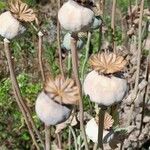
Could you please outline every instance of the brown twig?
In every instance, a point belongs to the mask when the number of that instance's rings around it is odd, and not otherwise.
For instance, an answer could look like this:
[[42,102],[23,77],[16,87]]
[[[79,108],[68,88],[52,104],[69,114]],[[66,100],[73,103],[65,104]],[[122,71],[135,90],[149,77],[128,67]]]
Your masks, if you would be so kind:
[[87,137],[85,132],[84,123],[84,114],[83,107],[82,94],[82,90],[81,83],[79,78],[78,67],[78,59],[77,46],[77,42],[78,36],[76,34],[72,34],[71,43],[72,60],[73,73],[74,73],[75,80],[80,92],[80,99],[79,103],[80,115],[80,126],[84,141],[85,147],[86,150],[90,149],[88,147]]
[[[40,69],[41,74],[42,78],[42,81],[45,82],[45,75],[43,66],[42,53],[43,55],[42,51],[43,53],[42,48],[43,38],[43,34],[40,30],[38,33],[39,40],[38,43],[38,57]],[[50,126],[45,125],[45,148],[46,150],[50,150],[50,145],[51,141],[50,138],[51,140],[50,130]]]
[[4,39],[4,47],[6,56],[8,63],[10,73],[10,77],[12,82],[12,85],[15,96],[16,101],[23,115],[28,128],[30,134],[32,138],[33,142],[38,150],[40,150],[40,147],[39,147],[34,134],[32,127],[29,120],[28,119],[28,115],[26,111],[22,105],[23,101],[22,103],[22,99],[20,99],[21,95],[20,97],[20,92],[16,77],[14,71],[13,65],[11,57],[11,53],[9,49],[9,43],[11,42],[6,39]]
[[101,108],[100,106],[99,117],[98,130],[98,142],[97,147],[103,149],[101,150],[105,149],[103,147],[103,137],[104,123],[105,112],[106,108],[102,106]]
[[[148,84],[147,84],[145,88],[143,98],[142,111],[141,121],[140,128],[140,134],[142,132],[143,122],[144,117],[145,113],[145,103],[147,98],[148,88]],[[149,70],[150,72],[149,68],[150,67],[149,64],[150,66],[149,62],[150,60],[148,57],[147,59],[147,63],[146,70],[146,75],[145,79],[147,82],[148,83],[149,83]],[[149,58],[150,55],[148,56]]]
[[62,148],[61,136],[60,133],[56,133],[57,138],[58,148],[59,149],[61,150]]
[[50,139],[51,135],[50,137],[50,127],[45,125],[45,150],[51,150]]
[[[57,40],[59,55],[59,63],[61,74],[64,78],[63,64],[62,59],[61,43],[60,38],[60,24],[58,18],[57,19]],[[60,0],[57,0],[58,10],[60,9],[61,5],[61,4]]]
[[38,53],[39,65],[42,78],[43,82],[45,81],[45,76],[43,67],[42,56],[42,48],[43,38],[43,34],[40,30],[38,33],[39,40],[38,43]]

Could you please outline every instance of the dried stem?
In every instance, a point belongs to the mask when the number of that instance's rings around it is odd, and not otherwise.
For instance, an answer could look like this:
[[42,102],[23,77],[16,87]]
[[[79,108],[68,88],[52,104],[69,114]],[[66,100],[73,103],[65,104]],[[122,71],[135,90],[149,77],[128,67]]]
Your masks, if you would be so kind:
[[88,38],[86,46],[86,52],[85,57],[82,68],[81,73],[81,81],[83,84],[85,70],[85,67],[88,60],[90,47],[91,37],[91,32],[88,32]]
[[11,53],[9,48],[9,44],[10,42],[6,39],[4,39],[4,47],[6,56],[8,63],[10,73],[10,77],[12,82],[12,85],[15,96],[16,101],[23,115],[28,128],[30,134],[32,138],[33,142],[38,150],[40,150],[40,147],[39,147],[34,134],[32,127],[32,125],[31,125],[29,120],[28,117],[30,114],[27,112],[22,104],[24,104],[22,97],[20,100],[21,95],[19,87],[17,81],[14,71],[13,65],[11,57]]
[[43,38],[43,34],[40,30],[38,33],[39,40],[38,43],[38,55],[40,70],[43,82],[45,81],[45,76],[43,67],[42,56],[42,51],[43,53],[42,48]]
[[62,146],[61,137],[60,133],[56,133],[58,146],[58,149],[62,149]]
[[[59,57],[59,63],[61,74],[64,78],[63,64],[62,59],[61,43],[60,38],[60,24],[58,20],[58,17],[57,20],[57,41],[58,45]],[[61,4],[60,0],[57,0],[58,10],[60,9],[61,5]]]
[[140,73],[141,58],[142,44],[142,22],[143,14],[144,4],[144,0],[141,1],[140,12],[139,22],[138,37],[138,49],[137,62],[137,66],[136,77],[135,81],[134,94],[133,100],[135,100],[138,90],[139,79]]
[[73,34],[72,33],[71,44],[72,60],[73,71],[76,83],[79,89],[80,93],[79,110],[80,108],[80,126],[84,141],[85,147],[86,150],[90,149],[88,147],[87,137],[85,132],[84,123],[84,114],[83,107],[82,94],[82,90],[81,83],[79,78],[78,67],[78,60],[77,45],[77,37],[78,39],[77,35]]
[[102,106],[101,108],[100,106],[99,117],[98,130],[98,146],[97,144],[98,148],[101,148],[103,150],[103,137],[104,123],[105,112],[106,108]]
[[[45,82],[45,75],[43,66],[42,55],[43,53],[42,48],[43,38],[43,34],[40,30],[38,33],[39,40],[38,45],[38,57],[40,69],[41,74],[43,82]],[[50,150],[50,142],[51,144],[50,137],[51,137],[50,132],[50,126],[45,125],[45,146],[46,150]]]
[[[147,98],[148,88],[148,84],[147,84],[145,88],[143,98],[142,111],[141,121],[140,128],[140,134],[142,131],[143,124],[143,120],[145,113],[145,103]],[[147,82],[148,83],[149,83],[149,70],[150,72],[149,67],[150,67],[149,64],[150,59],[148,58],[147,59],[147,63],[146,70],[146,75],[145,79]],[[149,57],[150,55],[148,56]]]
[[113,47],[113,51],[116,52],[115,45],[114,37],[115,31],[115,17],[116,5],[116,1],[118,0],[113,0],[112,13],[111,25],[112,31],[112,41]]

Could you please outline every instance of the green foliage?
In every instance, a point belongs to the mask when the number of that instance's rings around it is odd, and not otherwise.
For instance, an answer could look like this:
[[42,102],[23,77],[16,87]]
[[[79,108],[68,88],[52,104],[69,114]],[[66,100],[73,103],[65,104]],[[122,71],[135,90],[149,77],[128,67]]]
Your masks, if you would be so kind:
[[[9,78],[1,80],[0,83],[0,145],[4,147],[6,146],[7,148],[12,149],[12,148],[15,149],[15,148],[20,149],[28,149],[30,146],[32,142],[30,138],[30,136],[24,122],[24,120],[16,102],[13,96],[13,92],[11,86],[11,82]],[[34,82],[30,80],[33,79],[27,74],[26,73],[22,73],[17,77],[19,84],[20,89],[23,96],[27,101],[28,105],[29,103],[32,107],[37,96],[37,94],[41,88],[41,84],[39,83],[32,83]],[[35,117],[34,117],[36,121],[36,124],[39,125],[39,123]],[[13,144],[10,146],[7,144],[9,143]],[[22,143],[22,145],[19,144]]]

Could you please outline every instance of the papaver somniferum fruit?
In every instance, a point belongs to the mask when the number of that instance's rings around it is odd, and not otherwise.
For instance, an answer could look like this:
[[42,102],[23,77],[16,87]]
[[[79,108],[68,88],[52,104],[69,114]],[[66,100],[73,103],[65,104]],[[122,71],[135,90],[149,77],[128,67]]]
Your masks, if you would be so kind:
[[100,53],[92,55],[89,61],[90,64],[93,70],[89,73],[87,75],[84,81],[84,86],[83,84],[85,94],[88,95],[89,95],[91,101],[98,103],[99,105],[108,106],[109,106],[116,103],[121,101],[124,97],[127,89],[127,82],[124,78],[123,80],[121,72],[123,70],[126,64],[126,60],[121,56],[118,56],[114,53],[107,52],[104,52]]
[[71,113],[73,106],[73,105],[77,105],[80,97],[79,96],[79,90],[77,86],[75,84],[74,80],[70,79],[69,78],[65,79],[61,76],[59,76],[54,79],[49,78],[45,83],[44,89],[39,95],[36,101],[35,107],[37,116],[39,117],[41,121],[45,123],[47,126],[52,125],[56,125],[65,121],[68,119]]
[[[85,128],[87,136],[87,137],[95,143],[99,142],[98,141],[98,118],[92,118],[92,119],[88,121],[86,125],[86,130]],[[107,113],[105,113],[104,122],[104,127],[103,136],[103,140],[104,138],[106,142],[109,142],[113,137],[113,136],[111,133],[110,135],[111,131],[109,131],[111,128],[114,122],[114,119],[113,121],[112,116]]]
[[29,22],[36,21],[37,19],[35,14],[32,9],[29,8],[27,4],[22,2],[19,0],[11,0],[9,4],[9,10],[5,12],[0,15],[0,35],[8,39],[12,39],[25,31],[25,27],[22,24],[22,22]]
[[58,18],[61,25],[64,29],[69,31],[72,32],[88,31],[90,27],[94,20],[94,12],[90,9],[79,4],[73,0],[68,0],[67,2],[63,4],[63,5],[60,9],[58,13]]

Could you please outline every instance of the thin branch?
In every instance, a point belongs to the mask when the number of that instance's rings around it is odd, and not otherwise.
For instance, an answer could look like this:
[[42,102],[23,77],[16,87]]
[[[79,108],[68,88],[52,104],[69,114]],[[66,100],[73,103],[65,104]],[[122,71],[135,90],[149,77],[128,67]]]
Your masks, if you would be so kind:
[[[42,55],[43,53],[42,48],[43,38],[43,34],[40,30],[38,33],[39,40],[38,43],[38,57],[40,69],[41,74],[43,82],[46,82],[44,81],[46,80],[43,66]],[[50,145],[51,141],[50,138],[51,140],[50,130],[50,126],[45,125],[45,148],[46,150],[50,150]]]
[[140,12],[139,24],[138,35],[138,48],[137,63],[137,67],[136,76],[134,90],[132,100],[133,103],[136,98],[138,90],[139,79],[140,73],[141,59],[142,44],[142,22],[143,14],[144,4],[144,0],[141,1]]
[[28,128],[30,134],[32,138],[33,142],[38,150],[40,150],[40,147],[39,147],[37,142],[32,128],[30,123],[28,119],[28,115],[23,106],[22,105],[21,101],[23,101],[20,98],[20,92],[18,90],[19,87],[18,86],[17,80],[15,75],[12,61],[11,56],[11,54],[9,48],[9,43],[11,42],[6,39],[4,39],[4,47],[6,56],[8,63],[10,74],[11,82],[12,80],[12,85],[15,96],[16,101],[23,115]]
[[[140,128],[140,134],[142,132],[143,122],[144,117],[145,113],[145,105],[147,97],[148,89],[148,84],[147,84],[145,88],[143,98],[142,111],[141,121]],[[146,75],[145,79],[147,82],[148,83],[149,83],[149,70],[150,72],[149,68],[150,67],[149,64],[150,66],[149,62],[150,60],[148,57],[147,59],[147,63],[146,70]],[[150,55],[148,56],[149,58]]]
[[61,137],[60,133],[56,133],[58,146],[58,149],[62,149],[62,146]]
[[43,82],[45,81],[45,77],[43,65],[42,58],[42,51],[43,53],[42,48],[43,38],[43,34],[40,30],[38,33],[39,40],[38,43],[38,57],[40,70]]
[[80,118],[80,126],[84,141],[85,147],[86,150],[90,149],[88,147],[87,137],[85,132],[84,123],[84,114],[83,107],[82,94],[82,90],[81,83],[79,77],[78,66],[78,62],[79,58],[78,60],[77,45],[77,39],[78,39],[77,35],[73,35],[72,33],[71,44],[72,60],[73,73],[74,73],[75,80],[80,92],[80,99],[79,103],[80,115],[79,114]]
[[[60,24],[58,18],[57,19],[57,40],[59,55],[59,63],[61,74],[64,78],[63,64],[62,59],[61,43],[60,38]],[[58,10],[60,9],[61,5],[61,4],[60,0],[57,0]]]

